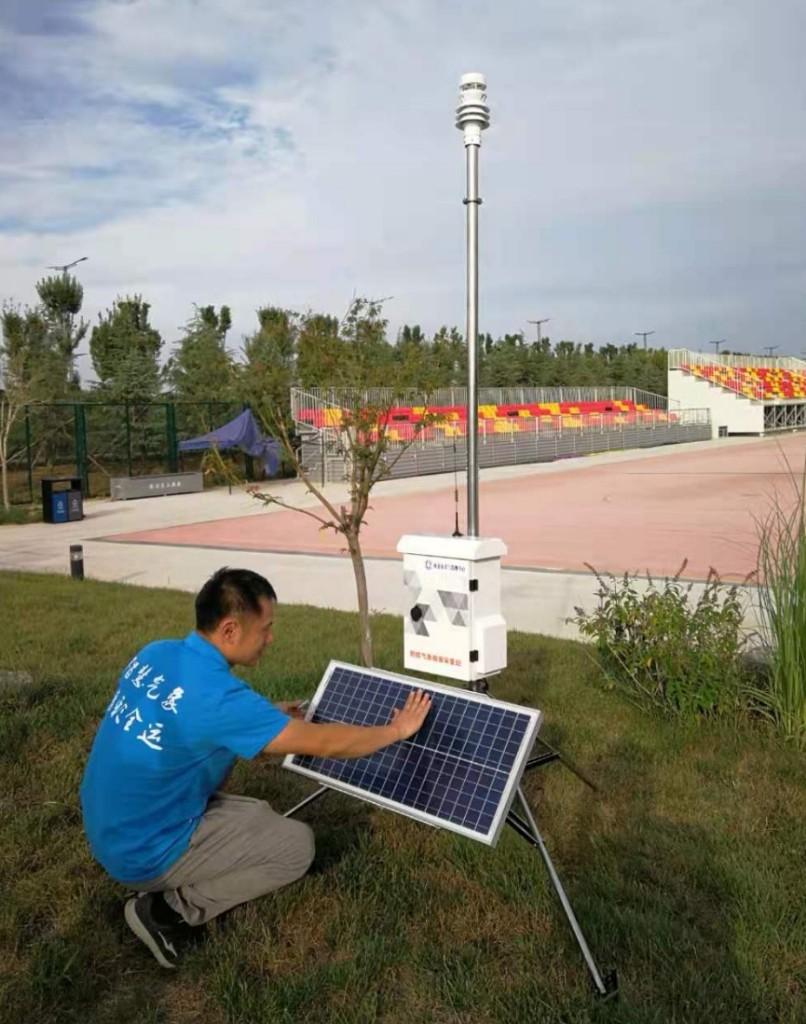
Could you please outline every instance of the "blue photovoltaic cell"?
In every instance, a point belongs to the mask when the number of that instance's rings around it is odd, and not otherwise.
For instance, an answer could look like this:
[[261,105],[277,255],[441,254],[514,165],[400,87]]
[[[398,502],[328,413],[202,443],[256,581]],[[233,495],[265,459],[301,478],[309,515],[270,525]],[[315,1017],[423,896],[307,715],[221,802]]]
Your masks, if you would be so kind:
[[337,759],[295,755],[286,759],[286,766],[316,774],[326,785],[328,780],[358,788],[369,796],[398,805],[398,810],[426,815],[449,827],[460,827],[490,841],[492,826],[510,784],[514,765],[528,753],[523,739],[536,728],[540,713],[505,706],[461,693],[449,693],[415,680],[405,682],[367,670],[336,663],[313,708],[312,721],[373,725],[388,724],[394,709],[402,707],[411,689],[422,688],[432,695],[432,709],[418,734],[366,757],[355,759]]

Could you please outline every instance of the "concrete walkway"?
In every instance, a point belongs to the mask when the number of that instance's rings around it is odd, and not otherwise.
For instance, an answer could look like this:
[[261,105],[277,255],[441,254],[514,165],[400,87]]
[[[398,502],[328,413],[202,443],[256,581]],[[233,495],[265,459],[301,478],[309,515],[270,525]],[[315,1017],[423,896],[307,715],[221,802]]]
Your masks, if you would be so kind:
[[[224,564],[247,566],[269,577],[282,601],[355,611],[356,602],[351,563],[335,549],[330,553],[308,553],[215,547],[127,542],[110,538],[189,525],[263,516],[294,517],[316,529],[311,520],[274,507],[265,508],[244,492],[224,488],[193,495],[177,495],[121,502],[104,499],[86,501],[84,521],[59,525],[39,524],[0,527],[0,569],[69,573],[69,544],[83,543],[86,575],[90,578],[195,592],[207,576]],[[503,609],[509,628],[564,637],[577,636],[576,628],[566,621],[578,605],[589,609],[595,605],[596,581],[588,572],[534,568],[505,568],[503,575]],[[500,481],[512,495],[511,484],[523,477],[524,487],[572,475],[630,463],[645,469],[650,461],[710,453],[717,459],[743,445],[753,458],[773,458],[773,444],[770,440],[741,438],[639,451],[620,452],[545,464],[483,470],[480,479],[485,488]],[[400,560],[390,552],[385,556],[366,559],[371,606],[374,610],[402,614],[407,610]],[[421,495],[425,506],[452,496],[452,475],[383,482],[372,494],[390,508],[403,496]],[[265,489],[298,507],[316,507],[316,501],[297,480],[266,483]],[[330,484],[325,493],[336,504],[346,498],[345,488]],[[481,525],[484,532],[485,504],[481,495]],[[464,523],[464,498],[460,495],[460,518]],[[752,628],[756,619],[751,609],[747,625]],[[449,534],[453,519],[444,523],[444,532]],[[581,539],[585,536],[584,524],[578,524]],[[401,532],[412,529],[404,520]],[[806,441],[799,436],[801,449]]]

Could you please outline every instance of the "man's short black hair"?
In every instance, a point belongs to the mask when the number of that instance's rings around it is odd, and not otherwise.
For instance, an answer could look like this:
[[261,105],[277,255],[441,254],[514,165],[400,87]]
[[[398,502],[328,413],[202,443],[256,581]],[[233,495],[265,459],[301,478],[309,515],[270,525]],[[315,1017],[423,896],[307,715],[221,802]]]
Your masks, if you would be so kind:
[[269,581],[259,574],[248,569],[234,569],[223,567],[207,580],[195,599],[196,627],[200,632],[211,632],[225,616],[246,612],[250,612],[257,615],[261,612],[260,599],[264,598],[270,601],[277,601],[276,593]]

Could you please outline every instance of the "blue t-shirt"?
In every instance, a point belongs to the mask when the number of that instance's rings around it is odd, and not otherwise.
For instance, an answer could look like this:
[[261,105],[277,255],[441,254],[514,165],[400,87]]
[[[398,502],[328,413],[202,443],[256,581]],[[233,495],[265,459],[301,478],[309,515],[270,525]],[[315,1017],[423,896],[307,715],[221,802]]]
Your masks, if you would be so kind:
[[213,792],[218,788],[237,756],[251,759],[284,728],[290,718],[232,674],[224,656],[198,633],[192,632],[185,639],[153,642],[142,649],[121,672],[117,689],[98,728],[80,789],[84,826],[94,856],[113,878],[123,882],[145,881],[164,873],[184,852]]

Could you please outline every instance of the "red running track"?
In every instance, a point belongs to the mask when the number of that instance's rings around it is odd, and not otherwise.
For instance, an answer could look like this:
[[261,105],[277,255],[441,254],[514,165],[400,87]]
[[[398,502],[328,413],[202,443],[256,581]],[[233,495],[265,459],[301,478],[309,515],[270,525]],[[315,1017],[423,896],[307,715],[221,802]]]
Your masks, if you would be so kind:
[[[481,483],[480,489],[480,522],[482,535],[501,537],[509,547],[504,565],[586,573],[586,562],[603,572],[650,572],[653,576],[675,573],[686,558],[685,578],[703,579],[712,566],[724,579],[741,580],[756,567],[757,518],[767,513],[774,500],[793,506],[806,458],[806,436],[790,434],[776,438],[666,452],[651,457],[617,462],[597,462],[596,456],[573,468]],[[114,541],[345,556],[343,542],[330,530],[320,532],[314,520],[291,511],[275,511],[264,516],[247,516],[106,537]],[[402,533],[451,534],[454,523],[453,480],[446,475],[444,490],[375,498],[361,536],[364,555],[371,557],[397,557],[395,546]],[[464,530],[465,500],[460,490],[460,526]]]

